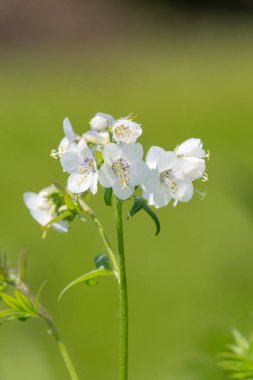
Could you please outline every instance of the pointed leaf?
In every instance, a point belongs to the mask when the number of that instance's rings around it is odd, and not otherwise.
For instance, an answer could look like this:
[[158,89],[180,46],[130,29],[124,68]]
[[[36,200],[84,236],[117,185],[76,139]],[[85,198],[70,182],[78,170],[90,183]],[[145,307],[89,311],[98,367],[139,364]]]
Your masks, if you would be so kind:
[[132,217],[136,214],[143,209],[152,219],[154,222],[156,226],[156,231],[155,236],[157,236],[160,232],[160,223],[158,218],[154,211],[148,206],[146,201],[142,198],[138,197],[136,197],[135,196],[133,205],[128,215],[128,219]]
[[36,314],[38,314],[39,308],[39,301],[41,293],[44,287],[47,282],[47,280],[45,280],[41,285],[37,293],[34,303],[33,308],[34,306],[34,312],[35,310]]
[[64,199],[65,203],[69,210],[75,210],[77,208],[75,203],[73,201],[71,197],[68,193],[63,185],[55,181],[52,181],[53,185],[61,192],[64,197]]
[[71,212],[70,211],[67,211],[63,212],[63,213],[59,215],[54,218],[44,226],[42,226],[42,231],[48,230],[46,229],[51,226],[51,225],[64,219],[71,215]]
[[101,164],[105,161],[104,160],[103,156],[102,152],[101,152],[98,150],[96,150],[95,153],[97,159],[100,165]]
[[100,268],[87,273],[79,277],[66,286],[61,293],[59,297],[59,301],[65,293],[68,290],[72,287],[80,283],[85,282],[96,279],[96,278],[106,276],[112,276],[114,275],[113,272],[107,270],[103,268]]
[[107,206],[111,206],[112,204],[112,188],[104,188],[104,199],[105,203]]
[[22,313],[13,311],[13,309],[7,309],[5,310],[1,310],[0,313],[0,318],[3,317],[8,317],[14,315],[19,315]]
[[149,208],[150,207],[145,204],[143,207],[144,211],[152,218],[156,226],[156,231],[155,236],[157,236],[160,232],[160,223],[158,218],[154,211]]
[[26,312],[29,313],[33,313],[33,306],[31,302],[27,297],[27,296],[20,292],[21,291],[15,290],[14,295],[15,293],[15,297],[19,304],[21,309]]
[[138,197],[134,197],[134,200],[133,205],[128,215],[128,219],[129,219],[135,215],[136,214],[143,209],[143,206],[145,203],[144,199]]
[[18,302],[15,298],[8,295],[4,293],[1,293],[0,295],[4,303],[8,306],[15,311],[20,311],[20,307]]

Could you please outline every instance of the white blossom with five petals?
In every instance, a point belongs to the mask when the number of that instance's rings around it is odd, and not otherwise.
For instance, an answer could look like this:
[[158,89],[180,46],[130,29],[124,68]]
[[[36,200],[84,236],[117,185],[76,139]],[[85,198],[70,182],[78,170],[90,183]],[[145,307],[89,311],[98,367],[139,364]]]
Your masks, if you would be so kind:
[[70,192],[75,193],[81,193],[87,191],[89,188],[93,195],[97,192],[97,186],[98,176],[96,162],[92,152],[88,147],[83,137],[76,146],[69,146],[66,152],[61,158],[61,163],[64,171],[70,174],[68,181],[68,188]]
[[153,205],[157,208],[167,205],[171,199],[174,199],[174,206],[179,202],[188,202],[192,197],[194,189],[191,179],[186,177],[183,170],[183,163],[177,156],[175,152],[166,151],[160,147],[152,146],[147,155],[146,161],[150,171],[150,173],[143,187],[143,197],[148,200],[149,205]]
[[103,153],[104,163],[99,171],[99,181],[102,186],[106,188],[112,187],[114,194],[120,199],[124,200],[129,198],[135,191],[135,186],[142,185],[146,179],[149,171],[146,163],[142,161],[143,153],[143,148],[141,144],[123,144],[120,146],[114,143],[110,143],[104,147]]
[[136,123],[131,120],[126,118],[127,119],[120,119],[115,122],[112,128],[113,138],[117,143],[135,143],[137,139],[142,133],[142,129],[140,125]]

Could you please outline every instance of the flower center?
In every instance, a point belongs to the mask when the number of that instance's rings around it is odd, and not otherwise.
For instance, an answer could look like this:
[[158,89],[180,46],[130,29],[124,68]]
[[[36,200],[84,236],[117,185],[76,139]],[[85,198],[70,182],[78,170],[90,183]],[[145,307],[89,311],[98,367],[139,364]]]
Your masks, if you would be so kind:
[[114,173],[120,180],[120,181],[123,185],[123,189],[126,188],[128,188],[127,182],[129,181],[129,169],[130,167],[127,161],[121,158],[113,162],[112,169]]
[[131,131],[129,127],[124,125],[121,125],[117,126],[114,130],[114,134],[115,132],[116,136],[120,138],[125,137],[130,137],[131,133]]
[[166,170],[160,174],[160,181],[166,185],[171,191],[175,192],[177,189],[177,185],[176,183],[173,179],[173,175],[172,170]]
[[90,174],[95,173],[96,169],[94,160],[91,158],[87,158],[81,166],[80,169],[80,174],[81,174],[85,177],[89,176]]

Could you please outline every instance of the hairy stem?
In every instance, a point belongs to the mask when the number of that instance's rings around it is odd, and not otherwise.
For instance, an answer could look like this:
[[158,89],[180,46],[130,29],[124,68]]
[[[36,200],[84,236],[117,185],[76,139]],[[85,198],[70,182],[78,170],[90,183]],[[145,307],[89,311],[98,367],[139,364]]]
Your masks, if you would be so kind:
[[51,319],[46,319],[44,318],[46,322],[49,327],[51,333],[55,340],[57,344],[63,360],[67,369],[69,373],[70,377],[71,380],[78,380],[78,377],[74,367],[67,350],[66,347],[62,341],[58,332],[56,329],[56,328]]
[[108,255],[109,256],[113,266],[115,276],[116,276],[119,281],[119,265],[112,248],[108,238],[107,237],[102,224],[98,218],[97,217],[94,211],[81,199],[79,199],[80,206],[82,207],[83,211],[89,215],[96,226],[105,248]]
[[120,380],[127,380],[128,376],[128,308],[127,285],[126,272],[124,252],[123,226],[122,219],[122,201],[116,198],[115,199],[115,216],[117,228],[118,247],[119,261],[119,272],[120,300]]

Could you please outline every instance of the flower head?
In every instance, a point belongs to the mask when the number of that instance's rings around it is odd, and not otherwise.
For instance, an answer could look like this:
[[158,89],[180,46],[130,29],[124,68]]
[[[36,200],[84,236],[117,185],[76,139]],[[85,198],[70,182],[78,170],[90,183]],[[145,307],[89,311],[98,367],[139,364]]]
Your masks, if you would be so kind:
[[120,119],[115,122],[112,128],[113,138],[117,143],[135,143],[137,139],[142,133],[142,129],[140,125],[126,118],[127,119]]
[[192,138],[187,140],[181,144],[175,149],[175,153],[180,161],[181,166],[183,174],[185,177],[193,181],[202,177],[207,180],[207,178],[205,173],[206,167],[204,158],[208,156],[203,148],[203,144],[201,140],[196,138]]
[[100,131],[104,130],[113,125],[115,121],[113,117],[111,115],[102,113],[98,113],[91,119],[90,123],[91,129],[96,131]]
[[101,185],[106,188],[112,187],[113,191],[118,198],[124,200],[130,197],[133,193],[136,186],[143,184],[148,174],[148,166],[142,161],[143,153],[143,148],[141,144],[124,144],[120,146],[114,143],[110,143],[104,147],[103,153],[104,163],[99,171],[99,180]]
[[[36,221],[43,226],[45,226],[52,220],[59,215],[59,213],[64,206],[64,200],[62,195],[53,185],[44,189],[37,194],[32,192],[28,192],[24,193],[23,197],[25,204],[29,210],[31,214]],[[60,232],[68,232],[68,224],[65,220],[61,220],[52,224],[52,227],[56,230]]]
[[178,201],[183,202],[188,202],[192,197],[194,190],[192,182],[184,173],[183,166],[183,161],[177,158],[177,156],[175,152],[166,151],[159,147],[154,146],[149,149],[146,160],[148,166],[150,170],[150,173],[143,187],[143,197],[148,200],[149,204],[158,208],[167,205],[171,199],[174,199],[174,205],[176,205]]
[[97,191],[97,183],[98,179],[96,162],[92,152],[88,147],[83,137],[76,146],[69,146],[66,152],[61,158],[61,163],[64,170],[65,171],[70,174],[68,181],[68,188],[70,192],[76,193],[80,193],[84,192],[90,188],[91,191],[94,195]]

